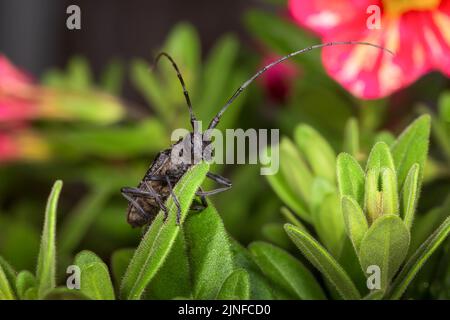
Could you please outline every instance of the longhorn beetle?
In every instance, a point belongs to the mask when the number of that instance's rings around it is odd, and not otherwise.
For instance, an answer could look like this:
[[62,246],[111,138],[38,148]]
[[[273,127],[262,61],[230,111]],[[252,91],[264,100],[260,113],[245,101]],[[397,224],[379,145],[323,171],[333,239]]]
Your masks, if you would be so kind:
[[[196,163],[174,162],[171,158],[172,151],[180,149],[181,144],[191,144],[189,150],[193,150],[193,154],[189,155],[195,157],[197,151],[203,158],[203,152],[212,142],[207,140],[201,142],[201,150],[192,147],[201,134],[205,135],[217,126],[224,113],[237,97],[257,78],[270,68],[292,57],[309,51],[327,46],[342,45],[367,45],[392,53],[387,49],[372,43],[355,41],[344,41],[340,42],[332,42],[315,45],[293,52],[269,64],[260,70],[240,86],[211,121],[205,133],[199,133],[195,124],[197,120],[193,111],[190,98],[180,71],[176,63],[169,54],[162,52],[156,57],[154,65],[163,57],[168,58],[176,72],[183,91],[190,116],[190,120],[193,131],[184,138],[179,140],[169,148],[158,153],[142,180],[136,188],[125,187],[121,189],[121,193],[129,202],[127,210],[127,221],[131,226],[136,227],[147,225],[151,223],[161,209],[167,218],[167,208],[164,203],[171,195],[177,208],[177,224],[180,225],[181,211],[179,201],[173,192],[173,188],[187,171]],[[207,205],[205,197],[230,189],[232,185],[230,180],[214,173],[208,172],[207,177],[218,183],[222,187],[209,191],[204,191],[200,188],[195,194],[201,198],[201,205],[192,205],[191,210],[203,210]]]

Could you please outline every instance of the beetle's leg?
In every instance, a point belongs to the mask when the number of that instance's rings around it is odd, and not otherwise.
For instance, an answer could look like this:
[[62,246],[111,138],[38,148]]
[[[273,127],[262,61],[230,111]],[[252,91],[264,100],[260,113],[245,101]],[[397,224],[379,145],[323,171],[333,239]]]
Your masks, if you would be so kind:
[[132,198],[129,194],[132,193],[133,188],[122,188],[121,192],[124,198],[130,202],[137,210],[138,213],[146,220],[150,219],[148,213],[146,213],[136,200]]
[[[200,196],[201,202],[203,207],[206,208],[208,207],[208,202],[207,204],[206,197],[204,196]],[[203,191],[202,187],[199,187],[200,192],[204,192]]]
[[167,208],[163,202],[162,201],[160,196],[152,187],[147,181],[144,181],[144,183],[147,189],[157,203],[160,209],[164,212],[165,220],[166,220],[168,216],[168,212]]
[[[201,204],[195,204],[191,205],[190,210],[197,211],[202,211],[208,207],[208,202],[207,204],[206,197],[204,196],[200,196]],[[199,188],[200,192],[203,192],[203,190],[200,186]]]
[[[135,188],[122,188],[121,192],[122,192],[123,196],[133,204],[141,213],[145,212],[139,204],[131,197],[129,195],[135,195],[148,198],[154,198],[158,204],[160,208],[165,214],[167,217],[167,209],[163,203],[162,202],[159,195],[150,187],[150,189],[146,182],[147,189],[149,190],[148,192]],[[131,198],[133,201],[129,200]],[[148,216],[146,212],[145,214],[147,216]]]
[[164,176],[159,176],[154,175],[146,177],[147,180],[154,181],[163,181],[167,182],[167,177],[174,182],[178,179],[177,178],[173,176],[166,175]]
[[216,182],[224,187],[208,191],[197,191],[196,194],[198,196],[208,196],[216,194],[227,190],[231,188],[232,184],[230,180],[219,175],[209,172],[208,171],[207,176],[207,177]]
[[212,173],[213,172],[208,172],[206,176],[212,180],[216,182],[221,185],[228,187],[230,187],[232,186],[232,182],[228,179],[220,175]]
[[177,206],[177,215],[176,219],[177,225],[180,225],[181,217],[181,207],[179,202],[175,194],[174,194],[170,180],[171,179],[167,176],[166,175],[166,180],[170,193],[172,196],[176,206]]

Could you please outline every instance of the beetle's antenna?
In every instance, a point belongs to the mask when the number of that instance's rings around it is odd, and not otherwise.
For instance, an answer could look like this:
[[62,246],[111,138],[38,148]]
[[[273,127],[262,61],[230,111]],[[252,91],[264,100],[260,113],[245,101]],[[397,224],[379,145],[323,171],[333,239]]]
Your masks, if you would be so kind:
[[193,129],[195,132],[195,128],[194,124],[196,120],[195,114],[194,114],[191,102],[188,91],[187,91],[185,83],[181,73],[176,63],[172,57],[168,54],[165,52],[160,52],[156,57],[154,63],[154,68],[156,67],[161,57],[166,57],[171,63],[177,74],[177,76],[179,80],[182,87],[185,98],[189,111],[190,117],[190,121]]
[[248,80],[241,85],[222,108],[212,120],[207,129],[212,129],[217,126],[222,116],[227,109],[233,102],[244,90],[247,86],[251,84],[254,80],[260,76],[269,69],[282,62],[294,56],[316,49],[328,46],[341,45],[365,45],[374,47],[385,51],[393,55],[393,52],[381,46],[367,42],[353,41],[342,41],[338,42],[332,42],[315,45],[293,52],[269,64],[260,70]]

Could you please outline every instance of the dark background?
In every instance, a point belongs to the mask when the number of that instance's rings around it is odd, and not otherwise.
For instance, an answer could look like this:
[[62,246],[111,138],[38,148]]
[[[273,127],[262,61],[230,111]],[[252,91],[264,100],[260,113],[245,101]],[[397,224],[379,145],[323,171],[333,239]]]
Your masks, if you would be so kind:
[[[246,9],[263,6],[259,0],[231,0],[223,1],[201,0],[82,0],[0,0],[0,52],[4,53],[17,65],[37,76],[50,67],[63,67],[71,55],[80,54],[85,56],[92,65],[94,72],[98,72],[112,58],[128,59],[134,57],[142,57],[150,60],[152,56],[165,39],[167,34],[174,25],[181,21],[189,22],[195,26],[199,32],[203,51],[206,52],[220,35],[230,32],[237,34],[243,41],[249,41],[241,22],[242,14]],[[67,30],[66,25],[67,14],[66,9],[71,3],[81,7],[81,30]]]

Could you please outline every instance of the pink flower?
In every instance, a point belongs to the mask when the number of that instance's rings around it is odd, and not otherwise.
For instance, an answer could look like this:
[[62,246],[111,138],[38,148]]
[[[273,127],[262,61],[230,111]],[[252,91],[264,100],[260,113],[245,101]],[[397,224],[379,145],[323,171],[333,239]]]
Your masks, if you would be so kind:
[[[280,103],[284,103],[287,99],[291,92],[292,86],[292,79],[297,77],[299,72],[296,66],[288,61],[282,64],[279,64],[270,69],[260,78],[262,83],[269,98],[275,102]],[[278,59],[280,57],[273,55],[269,55],[263,59],[261,68],[265,66]]]
[[32,78],[22,71],[17,68],[4,56],[0,54],[0,122],[22,121],[37,117],[37,106],[34,100],[33,96],[36,90],[33,84]]
[[[289,0],[289,10],[296,22],[314,31],[321,37],[323,42],[338,41],[366,41],[383,46],[394,52],[394,56],[371,47],[357,45],[351,46],[337,46],[324,48],[322,55],[325,68],[330,75],[355,96],[367,99],[381,98],[409,85],[427,72],[438,70],[450,77],[450,0],[338,0],[334,1],[316,0]],[[380,29],[374,28],[370,24],[374,15],[368,8],[375,4],[380,10]]]

